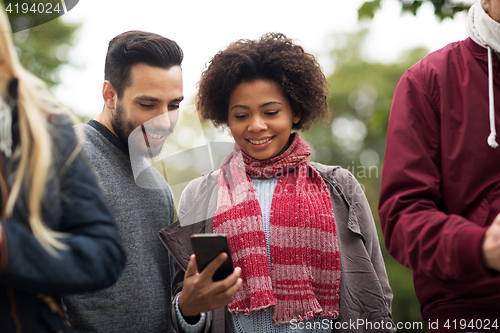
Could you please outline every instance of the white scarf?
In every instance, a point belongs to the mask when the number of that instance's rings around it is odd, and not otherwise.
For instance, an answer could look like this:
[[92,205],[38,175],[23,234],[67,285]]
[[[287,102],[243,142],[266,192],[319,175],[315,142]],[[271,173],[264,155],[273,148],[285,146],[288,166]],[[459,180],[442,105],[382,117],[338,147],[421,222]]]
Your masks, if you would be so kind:
[[466,22],[466,30],[473,41],[485,48],[491,47],[498,52],[500,52],[500,23],[491,18],[484,10],[479,2],[475,2],[470,8]]
[[493,82],[492,49],[500,53],[500,23],[492,19],[481,6],[479,2],[475,2],[470,8],[466,22],[466,29],[471,39],[479,45],[488,49],[488,66],[489,88],[489,106],[490,128],[490,134],[487,141],[492,148],[498,147],[498,144],[495,139],[496,137],[493,90]]

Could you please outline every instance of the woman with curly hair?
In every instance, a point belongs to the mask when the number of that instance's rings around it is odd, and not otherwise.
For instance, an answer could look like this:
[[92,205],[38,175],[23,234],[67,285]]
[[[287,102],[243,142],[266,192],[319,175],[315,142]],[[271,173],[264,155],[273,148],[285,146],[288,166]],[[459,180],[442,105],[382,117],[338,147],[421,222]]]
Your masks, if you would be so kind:
[[[228,126],[235,141],[234,151],[225,158],[219,170],[192,181],[182,194],[178,210],[179,221],[161,231],[161,237],[177,261],[178,269],[174,283],[175,296],[171,309],[172,321],[177,332],[324,332],[352,330],[352,323],[358,323],[356,331],[393,332],[390,310],[392,298],[373,220],[366,198],[354,177],[345,169],[310,162],[311,149],[294,130],[306,130],[317,120],[327,121],[330,116],[327,100],[328,84],[316,58],[282,34],[270,33],[257,40],[239,40],[215,55],[202,75],[199,85],[197,104],[201,117],[219,127]],[[235,269],[225,280],[213,282],[212,275],[228,256],[223,252],[199,274],[189,239],[192,233],[214,233],[227,234]]]

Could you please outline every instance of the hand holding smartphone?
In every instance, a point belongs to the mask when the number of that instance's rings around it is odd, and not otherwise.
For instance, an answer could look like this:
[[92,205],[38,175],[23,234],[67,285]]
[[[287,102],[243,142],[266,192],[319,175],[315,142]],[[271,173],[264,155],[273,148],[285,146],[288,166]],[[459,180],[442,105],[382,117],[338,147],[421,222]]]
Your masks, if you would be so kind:
[[214,282],[222,280],[231,274],[234,270],[234,268],[226,235],[222,234],[193,234],[191,237],[192,246],[196,257],[198,272],[200,272],[221,253],[224,252],[229,256],[227,258],[214,274],[212,278]]

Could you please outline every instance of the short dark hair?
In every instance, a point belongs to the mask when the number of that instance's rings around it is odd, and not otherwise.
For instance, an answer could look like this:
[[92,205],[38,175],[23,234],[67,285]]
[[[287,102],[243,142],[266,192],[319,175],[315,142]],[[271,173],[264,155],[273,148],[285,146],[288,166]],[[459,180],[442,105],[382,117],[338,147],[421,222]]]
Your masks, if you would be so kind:
[[109,81],[117,92],[118,97],[121,97],[124,89],[130,85],[130,69],[135,64],[140,63],[155,67],[168,69],[174,66],[181,65],[183,58],[183,54],[182,50],[176,42],[157,34],[140,31],[128,31],[113,38],[109,43],[105,64],[105,80]]
[[224,50],[216,54],[204,71],[198,84],[197,107],[202,118],[211,121],[217,127],[228,125],[228,106],[230,95],[240,82],[250,82],[260,79],[276,82],[284,96],[288,99],[294,113],[301,113],[300,121],[293,125],[293,129],[307,129],[314,121],[321,119],[325,121],[329,120],[331,115],[328,105],[328,97],[329,93],[328,84],[319,64],[314,56],[305,52],[301,46],[297,45],[283,34],[279,33],[269,33],[256,40],[242,39],[232,43]]

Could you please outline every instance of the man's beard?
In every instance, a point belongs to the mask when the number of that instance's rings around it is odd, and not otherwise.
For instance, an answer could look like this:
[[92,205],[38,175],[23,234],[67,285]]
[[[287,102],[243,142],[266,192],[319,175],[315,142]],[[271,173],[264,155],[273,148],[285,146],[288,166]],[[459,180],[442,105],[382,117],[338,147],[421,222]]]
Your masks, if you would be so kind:
[[[112,118],[111,124],[115,133],[122,142],[129,148],[129,152],[131,156],[144,156],[150,158],[156,157],[162,150],[165,140],[160,145],[152,146],[149,143],[146,133],[147,130],[143,124],[136,125],[130,119],[126,119],[124,110],[118,102],[115,109],[115,113]],[[161,131],[166,137],[172,132],[172,129],[166,130],[162,129]]]
[[112,117],[111,124],[113,129],[115,133],[124,144],[128,146],[128,138],[130,134],[136,126],[129,120],[125,119],[123,109],[120,104],[117,103],[115,113]]

